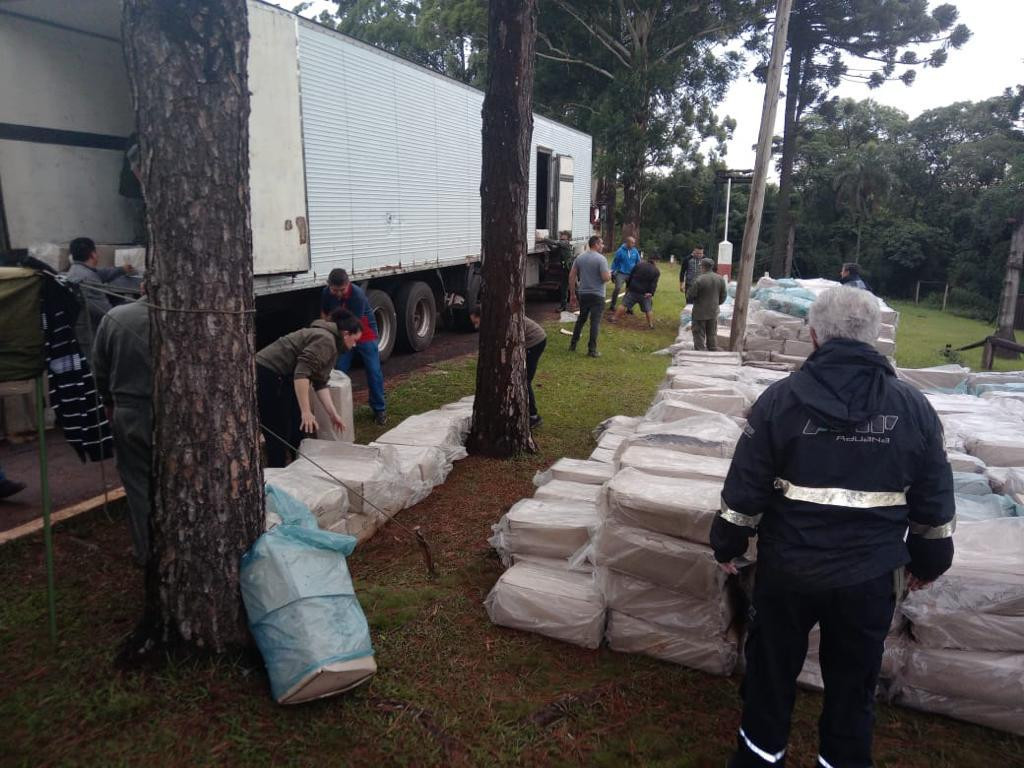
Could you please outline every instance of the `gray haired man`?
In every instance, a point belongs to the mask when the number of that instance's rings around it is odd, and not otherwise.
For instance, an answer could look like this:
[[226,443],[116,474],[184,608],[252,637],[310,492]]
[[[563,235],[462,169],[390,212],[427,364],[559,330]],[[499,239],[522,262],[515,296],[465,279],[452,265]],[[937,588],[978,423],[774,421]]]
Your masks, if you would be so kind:
[[726,573],[737,573],[733,560],[745,554],[751,536],[758,539],[757,572],[753,600],[754,617],[747,641],[743,715],[731,768],[784,765],[797,677],[806,657],[810,629],[820,627],[820,657],[825,690],[819,729],[819,768],[870,766],[876,682],[879,676],[884,643],[906,572],[910,589],[923,588],[952,564],[955,503],[951,470],[945,454],[942,427],[933,408],[919,391],[897,379],[889,362],[873,348],[881,322],[877,299],[866,291],[837,286],[822,293],[809,310],[809,325],[815,350],[799,371],[769,388],[754,404],[734,455],[723,490],[721,511],[709,536],[718,562]]

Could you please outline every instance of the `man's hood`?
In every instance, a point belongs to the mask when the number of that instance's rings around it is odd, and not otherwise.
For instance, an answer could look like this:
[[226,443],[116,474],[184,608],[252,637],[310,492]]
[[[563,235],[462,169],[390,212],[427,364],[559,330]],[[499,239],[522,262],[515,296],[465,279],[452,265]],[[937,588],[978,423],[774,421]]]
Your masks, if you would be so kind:
[[335,337],[335,341],[340,351],[344,351],[344,346],[341,334],[336,323],[326,320],[318,319],[320,320],[314,320],[309,327],[326,329],[328,331]]
[[834,339],[825,343],[808,358],[799,371],[793,374],[792,391],[797,399],[815,415],[826,426],[834,428],[848,428],[862,424],[877,413],[887,386],[887,378],[896,376],[889,362],[870,345],[847,339]]

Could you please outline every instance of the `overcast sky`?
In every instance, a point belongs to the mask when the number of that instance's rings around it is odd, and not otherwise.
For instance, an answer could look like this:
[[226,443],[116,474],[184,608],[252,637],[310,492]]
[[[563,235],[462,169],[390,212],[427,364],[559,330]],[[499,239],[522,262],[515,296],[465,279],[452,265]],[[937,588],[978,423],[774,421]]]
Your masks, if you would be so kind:
[[[1024,24],[1024,0],[954,0],[962,21],[972,30],[972,38],[960,49],[951,51],[945,65],[938,69],[918,68],[916,81],[909,88],[899,81],[889,82],[873,90],[862,84],[844,83],[834,92],[843,97],[858,99],[871,98],[881,103],[895,107],[914,117],[927,109],[965,100],[976,101],[997,95],[1007,87],[1024,83],[1024,45],[1020,37]],[[731,168],[744,169],[753,167],[765,86],[747,75],[733,83],[719,110],[720,115],[730,115],[738,121],[725,160]],[[783,126],[783,106],[781,102],[777,111],[776,135],[781,135]],[[925,45],[919,53],[926,53],[929,47]],[[941,4],[932,0],[930,7]]]

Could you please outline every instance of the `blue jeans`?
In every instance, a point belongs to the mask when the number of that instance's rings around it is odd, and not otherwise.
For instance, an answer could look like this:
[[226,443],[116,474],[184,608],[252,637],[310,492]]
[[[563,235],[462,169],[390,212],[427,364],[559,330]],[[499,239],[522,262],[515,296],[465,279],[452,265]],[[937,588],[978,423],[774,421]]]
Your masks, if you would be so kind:
[[338,358],[335,368],[347,374],[350,370],[354,353],[358,353],[361,357],[366,374],[370,406],[375,413],[386,411],[386,400],[384,388],[384,380],[380,361],[378,344],[375,340],[357,343],[354,348],[347,351]]

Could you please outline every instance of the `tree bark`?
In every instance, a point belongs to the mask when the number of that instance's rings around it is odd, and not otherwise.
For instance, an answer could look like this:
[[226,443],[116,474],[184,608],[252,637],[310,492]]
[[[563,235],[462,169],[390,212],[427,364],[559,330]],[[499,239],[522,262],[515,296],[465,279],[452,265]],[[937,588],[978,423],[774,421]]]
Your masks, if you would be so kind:
[[483,230],[483,293],[474,415],[467,446],[472,453],[502,458],[536,450],[529,425],[529,413],[525,374],[524,324],[527,211],[529,188],[529,161],[533,125],[532,106],[537,15],[537,0],[491,0],[489,6],[488,83],[483,106],[481,195]]
[[253,290],[249,190],[249,102],[247,63],[249,41],[246,0],[124,0],[122,32],[141,150],[140,175],[146,203],[149,240],[146,283],[151,309],[154,420],[151,549],[146,578],[146,614],[126,654],[158,647],[207,656],[249,643],[238,578],[240,557],[262,530],[263,502],[255,396]]
[[614,175],[601,177],[599,184],[598,199],[600,204],[604,206],[604,216],[601,222],[601,236],[605,243],[607,248],[612,247],[615,242],[615,212],[617,200],[617,189]]
[[790,276],[785,267],[787,242],[791,220],[790,209],[790,199],[793,188],[793,169],[795,158],[796,140],[799,127],[798,108],[804,62],[804,51],[793,41],[790,53],[789,69],[787,81],[782,155],[780,165],[780,180],[773,243],[771,274],[775,277]]
[[[631,236],[639,240],[641,213],[641,198],[640,179],[631,179],[623,180],[623,221],[621,237],[623,241]],[[615,241],[605,242],[610,247],[614,247]]]
[[[997,321],[996,337],[1016,342],[1014,327],[1016,305],[1018,300],[1021,272],[1024,267],[1024,215],[1017,222],[1012,236]],[[1019,359],[1020,353],[1003,349],[995,349],[995,355],[1002,358]]]

